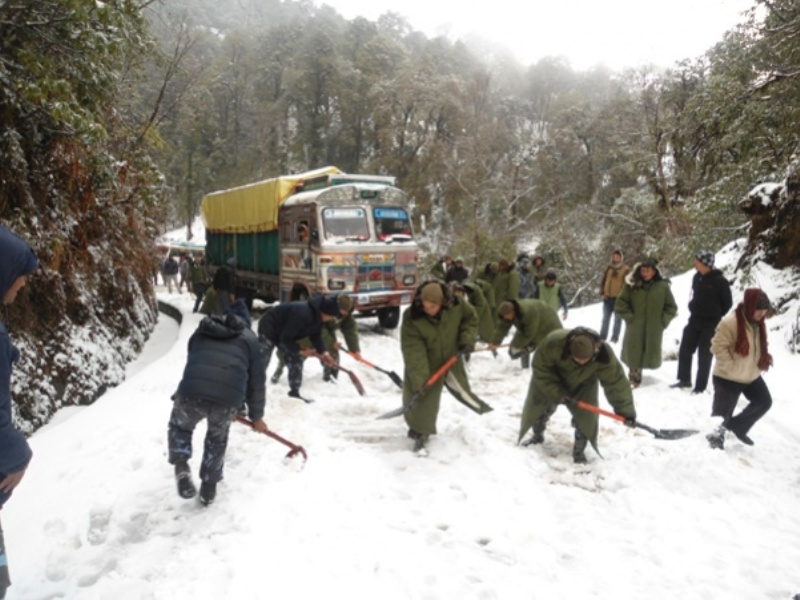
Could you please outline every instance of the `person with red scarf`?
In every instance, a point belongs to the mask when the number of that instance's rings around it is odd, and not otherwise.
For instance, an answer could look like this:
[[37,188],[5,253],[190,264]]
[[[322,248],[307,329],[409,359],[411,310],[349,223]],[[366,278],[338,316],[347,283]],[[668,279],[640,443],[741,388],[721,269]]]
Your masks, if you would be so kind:
[[[745,289],[743,301],[719,323],[711,343],[711,349],[716,361],[713,373],[714,396],[711,415],[724,418],[721,426],[706,436],[711,448],[724,449],[725,434],[730,431],[745,445],[755,444],[747,434],[755,423],[767,413],[772,404],[771,395],[761,375],[772,365],[772,357],[769,353],[765,319],[771,308],[771,303],[766,293],[757,288]],[[740,395],[744,395],[749,403],[739,414],[733,415]]]

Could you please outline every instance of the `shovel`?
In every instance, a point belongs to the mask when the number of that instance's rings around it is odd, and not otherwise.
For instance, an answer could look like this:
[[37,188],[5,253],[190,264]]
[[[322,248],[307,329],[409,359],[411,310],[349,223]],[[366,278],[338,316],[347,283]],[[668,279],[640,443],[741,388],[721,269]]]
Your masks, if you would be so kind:
[[342,367],[331,357],[315,353],[311,355],[317,357],[321,361],[331,367],[346,373],[357,390],[360,396],[366,395],[365,389],[360,381],[353,371],[347,369]]
[[[669,440],[675,440],[685,438],[700,432],[698,430],[682,429],[656,429],[648,426],[638,421],[634,421],[633,427],[645,430],[653,435],[658,439]],[[579,408],[617,420],[624,423],[626,418],[582,401],[577,401],[576,404]]]
[[[290,451],[287,453],[286,458],[290,458],[299,453],[302,455],[304,462],[307,460],[307,456],[306,452],[302,446],[296,445],[268,429],[264,434],[290,448]],[[235,421],[253,428],[253,422],[245,417],[236,414]]]
[[459,359],[463,356],[464,352],[458,352],[447,360],[441,367],[428,378],[420,389],[413,394],[408,404],[378,416],[377,419],[387,419],[403,415],[409,411],[431,386],[435,384],[448,370],[454,366]]
[[403,379],[395,372],[386,370],[366,360],[359,354],[340,348],[353,358],[373,368],[382,373],[387,374],[395,384],[402,389],[403,385]]

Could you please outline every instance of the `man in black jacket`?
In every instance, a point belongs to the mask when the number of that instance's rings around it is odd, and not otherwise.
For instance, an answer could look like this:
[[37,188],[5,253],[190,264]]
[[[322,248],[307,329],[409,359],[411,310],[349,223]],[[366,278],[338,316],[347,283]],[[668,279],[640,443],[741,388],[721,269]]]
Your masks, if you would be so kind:
[[[341,310],[337,296],[327,296],[317,295],[306,301],[282,303],[268,310],[259,320],[258,329],[259,341],[263,349],[267,368],[273,352],[276,347],[280,349],[288,365],[290,390],[288,396],[301,399],[300,388],[302,384],[302,372],[303,358],[316,353],[330,359],[322,335],[323,324],[348,315],[347,311]],[[312,348],[302,348],[298,342],[304,338],[309,338]]]
[[706,390],[712,361],[711,341],[718,323],[732,307],[732,298],[730,285],[720,270],[714,268],[715,254],[709,250],[701,250],[696,253],[694,264],[697,271],[692,279],[692,294],[689,304],[690,318],[683,332],[679,353],[677,382],[670,387],[677,388],[691,388],[692,359],[696,350],[698,354],[698,365],[693,393],[702,393]]
[[225,315],[213,315],[203,318],[188,344],[188,356],[182,379],[173,398],[174,404],[168,428],[169,463],[174,465],[179,496],[192,499],[197,493],[187,461],[192,457],[192,437],[195,426],[203,419],[207,419],[207,428],[200,470],[200,501],[207,506],[215,499],[217,483],[223,478],[224,461],[230,425],[237,411],[245,404],[255,429],[263,433],[269,429],[263,419],[266,396],[265,372],[266,368],[257,337],[251,328],[250,317],[243,300],[239,299],[232,304]]

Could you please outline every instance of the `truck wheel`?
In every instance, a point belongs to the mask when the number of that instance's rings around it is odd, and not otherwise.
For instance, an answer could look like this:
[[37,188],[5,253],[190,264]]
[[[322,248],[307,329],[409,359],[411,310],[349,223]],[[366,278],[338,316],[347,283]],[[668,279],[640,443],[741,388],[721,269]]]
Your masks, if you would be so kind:
[[377,313],[380,326],[386,329],[395,329],[399,323],[400,317],[400,307],[390,307],[379,309]]

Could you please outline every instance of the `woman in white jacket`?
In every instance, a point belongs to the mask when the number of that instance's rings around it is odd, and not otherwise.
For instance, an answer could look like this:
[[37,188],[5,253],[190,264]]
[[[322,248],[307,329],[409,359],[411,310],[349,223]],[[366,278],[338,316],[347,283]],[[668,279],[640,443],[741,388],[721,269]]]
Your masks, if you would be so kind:
[[[772,307],[766,293],[756,287],[745,290],[743,301],[719,323],[711,343],[711,349],[716,361],[713,373],[714,396],[711,415],[723,417],[722,425],[706,436],[711,448],[724,449],[725,431],[730,431],[744,444],[753,445],[753,441],[747,434],[755,423],[770,409],[772,402],[770,393],[761,375],[772,365],[772,358],[768,351],[767,331],[765,321],[766,316]],[[749,403],[739,414],[733,415],[740,395],[744,395]]]

